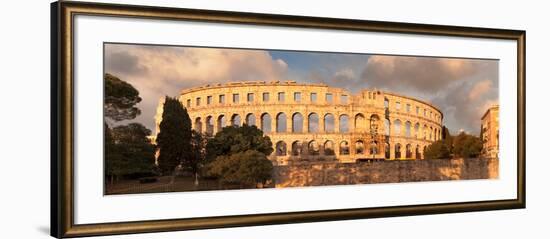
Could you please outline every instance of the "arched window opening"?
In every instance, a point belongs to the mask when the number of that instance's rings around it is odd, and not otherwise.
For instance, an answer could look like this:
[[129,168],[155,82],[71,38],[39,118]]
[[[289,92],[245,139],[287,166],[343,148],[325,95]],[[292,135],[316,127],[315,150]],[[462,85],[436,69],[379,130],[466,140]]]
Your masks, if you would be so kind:
[[401,159],[401,146],[399,143],[395,145],[395,158],[399,159],[400,157]]
[[213,134],[214,126],[214,121],[212,117],[213,116],[208,116],[206,119],[206,132],[208,135],[212,135]]
[[339,148],[340,154],[341,155],[349,155],[350,151],[349,150],[349,145],[347,141],[342,141],[340,144],[340,150]]
[[292,119],[292,132],[300,133],[303,132],[303,118],[302,114],[298,113],[294,113]]
[[200,117],[197,117],[195,121],[195,126],[194,130],[197,132],[202,133],[202,122]]
[[240,115],[236,114],[235,113],[232,117],[231,122],[232,126],[241,126],[241,119]]
[[355,117],[355,125],[354,123],[355,131],[358,132],[366,132],[366,121],[364,115],[359,113]]
[[377,155],[378,153],[378,142],[376,141],[374,141],[370,143],[369,152],[370,155]]
[[349,116],[347,115],[340,115],[339,120],[339,132],[342,133],[348,133],[349,131]]
[[286,114],[284,113],[280,113],[277,115],[276,122],[276,131],[279,132],[286,132],[287,125],[287,121]]
[[283,141],[278,141],[276,145],[276,156],[286,156],[287,152],[287,146],[285,142]]
[[409,144],[407,144],[406,147],[406,158],[412,158],[412,146]]
[[384,149],[385,151],[385,159],[390,159],[391,155],[390,157],[390,144],[386,142],[385,145]]
[[390,120],[386,118],[384,121],[384,135],[389,136],[390,134],[391,129],[391,125]]
[[218,118],[217,123],[218,127],[217,128],[217,132],[220,132],[226,124],[226,117],[224,115],[220,115]]
[[311,141],[310,143],[309,141],[308,147],[308,151],[309,155],[319,155],[319,144],[315,141]]
[[334,115],[333,115],[329,113],[324,116],[324,131],[330,133],[334,132],[334,128],[335,120]]
[[355,150],[356,152],[354,153],[359,154],[364,154],[364,142],[360,140],[358,141],[356,141],[355,146],[356,149]]
[[271,118],[269,114],[268,113],[264,113],[261,117],[261,127],[263,132],[266,133],[270,133],[271,131]]
[[292,155],[294,156],[298,156],[302,154],[302,143],[299,141],[294,141],[292,144]]
[[308,132],[310,132],[315,133],[319,131],[319,118],[318,114],[314,113],[310,113],[308,117]]
[[331,141],[329,140],[324,143],[324,154],[330,156],[335,155],[334,147],[334,143]]
[[394,135],[396,136],[400,136],[401,134],[401,121],[398,119],[397,118],[394,122],[394,127],[395,133]]
[[255,114],[249,113],[246,117],[246,124],[250,126],[256,125],[256,119],[254,115]]

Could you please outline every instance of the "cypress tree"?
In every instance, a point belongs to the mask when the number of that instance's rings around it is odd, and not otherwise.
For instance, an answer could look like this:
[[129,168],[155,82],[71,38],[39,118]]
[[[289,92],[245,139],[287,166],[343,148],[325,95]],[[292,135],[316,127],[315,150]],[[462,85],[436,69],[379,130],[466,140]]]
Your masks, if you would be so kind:
[[163,108],[162,120],[159,126],[160,130],[157,136],[156,142],[159,149],[158,164],[163,173],[172,173],[176,166],[192,157],[192,148],[191,143],[192,136],[191,125],[191,121],[187,112],[179,100],[166,96]]

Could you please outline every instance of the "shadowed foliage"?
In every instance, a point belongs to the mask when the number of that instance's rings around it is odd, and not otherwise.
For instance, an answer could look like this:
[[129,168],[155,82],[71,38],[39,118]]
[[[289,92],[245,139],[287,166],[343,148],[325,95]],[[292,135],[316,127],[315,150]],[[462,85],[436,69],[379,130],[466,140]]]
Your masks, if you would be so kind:
[[119,79],[119,78],[108,73],[104,75],[105,86],[104,107],[105,116],[115,121],[119,121],[133,119],[138,116],[141,112],[139,108],[134,106],[142,100],[139,96],[139,92],[131,85],[126,82]]
[[163,173],[172,173],[176,166],[185,161],[190,161],[194,157],[191,142],[192,138],[191,121],[186,109],[183,106],[176,98],[166,97],[163,109],[162,120],[159,126],[160,130],[156,138],[157,146],[159,149],[158,164]]

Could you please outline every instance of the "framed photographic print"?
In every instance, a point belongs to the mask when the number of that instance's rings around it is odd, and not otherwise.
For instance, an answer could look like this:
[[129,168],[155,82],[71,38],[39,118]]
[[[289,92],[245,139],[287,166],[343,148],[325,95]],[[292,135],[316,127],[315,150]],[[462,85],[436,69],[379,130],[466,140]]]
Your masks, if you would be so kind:
[[305,222],[523,208],[525,202],[525,31],[281,15],[77,2],[56,2],[51,4],[52,80],[51,233],[54,238]]

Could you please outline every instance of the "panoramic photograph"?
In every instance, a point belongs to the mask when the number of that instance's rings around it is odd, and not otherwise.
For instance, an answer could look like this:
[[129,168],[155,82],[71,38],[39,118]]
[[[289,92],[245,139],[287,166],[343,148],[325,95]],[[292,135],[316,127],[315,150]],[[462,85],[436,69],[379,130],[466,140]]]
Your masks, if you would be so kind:
[[495,59],[452,58],[441,56],[415,56],[257,49],[246,49],[114,43],[104,43],[104,195],[152,193],[348,185],[387,183],[412,183],[454,180],[495,179],[499,178],[499,61]]

